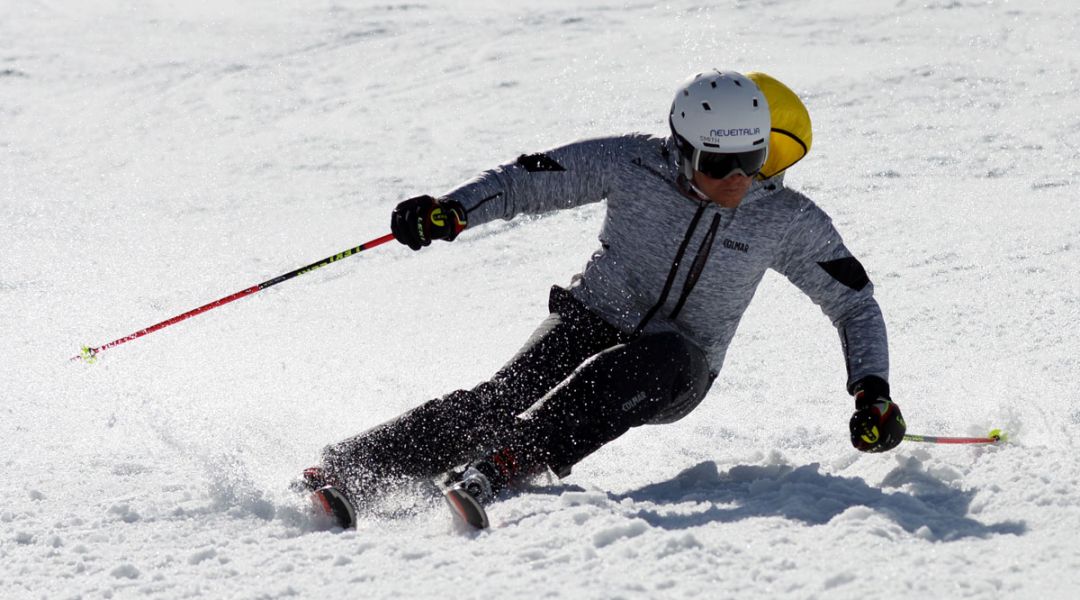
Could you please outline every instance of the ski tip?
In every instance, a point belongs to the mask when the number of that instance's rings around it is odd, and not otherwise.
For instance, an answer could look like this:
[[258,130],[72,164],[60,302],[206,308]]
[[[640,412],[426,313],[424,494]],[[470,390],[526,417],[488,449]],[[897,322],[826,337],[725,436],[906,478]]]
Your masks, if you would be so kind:
[[1008,435],[1000,429],[993,429],[988,434],[989,438],[996,442],[1008,442]]
[[445,491],[444,496],[454,515],[462,522],[474,529],[480,530],[487,529],[490,524],[486,511],[480,503],[471,495],[459,488],[451,487]]
[[342,491],[330,485],[326,485],[312,492],[310,498],[316,514],[342,529],[355,529],[357,525],[357,519],[356,510],[351,501]]

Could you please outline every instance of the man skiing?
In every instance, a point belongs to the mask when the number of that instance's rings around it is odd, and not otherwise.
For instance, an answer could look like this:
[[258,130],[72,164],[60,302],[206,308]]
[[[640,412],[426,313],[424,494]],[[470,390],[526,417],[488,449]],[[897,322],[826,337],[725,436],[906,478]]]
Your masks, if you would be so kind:
[[766,74],[711,71],[696,75],[678,87],[669,115],[670,137],[633,134],[586,140],[528,156],[488,171],[439,198],[420,196],[401,202],[392,213],[394,238],[416,251],[436,240],[452,241],[468,226],[607,200],[599,248],[569,286],[551,288],[549,314],[519,352],[487,382],[425,402],[397,418],[325,449],[322,465],[304,472],[317,504],[348,528],[367,495],[395,481],[440,477],[456,501],[483,505],[514,484],[549,469],[563,478],[577,462],[635,426],[675,422],[690,412],[704,397],[720,370],[739,322],[767,268],[780,272],[812,299],[832,321],[839,332],[855,409],[849,423],[852,444],[861,452],[882,452],[896,447],[906,430],[899,408],[889,399],[887,333],[866,272],[845,246],[828,216],[807,197],[783,186],[783,172],[810,151],[812,129],[804,105],[790,89]]

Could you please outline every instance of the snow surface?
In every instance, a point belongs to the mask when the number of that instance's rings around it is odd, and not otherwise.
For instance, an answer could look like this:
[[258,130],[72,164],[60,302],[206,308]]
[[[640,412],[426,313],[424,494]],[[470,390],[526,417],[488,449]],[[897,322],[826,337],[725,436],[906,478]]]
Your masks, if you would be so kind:
[[[1074,2],[786,0],[642,3],[412,3],[9,0],[0,4],[0,480],[0,596],[7,598],[485,597],[1076,598],[1080,592],[1080,469],[1075,458],[1080,302],[1080,30]],[[778,275],[767,276],[729,354],[727,368],[700,409],[676,425],[637,429],[582,463],[570,479],[492,507],[490,532],[458,532],[442,506],[419,501],[405,518],[367,521],[355,533],[325,530],[286,486],[325,444],[372,426],[427,398],[483,380],[509,358],[545,313],[546,289],[577,272],[595,246],[603,206],[491,225],[420,253],[389,244],[109,351],[94,366],[66,361],[84,342],[95,346],[386,233],[390,209],[404,197],[445,191],[466,177],[520,154],[586,136],[631,131],[663,132],[671,92],[683,77],[712,66],[769,72],[802,94],[815,120],[815,148],[787,179],[828,210],[875,281],[891,335],[894,394],[915,433],[975,436],[1003,426],[1014,440],[1002,448],[907,444],[887,455],[856,454],[847,441],[848,399],[837,335],[813,305]]]

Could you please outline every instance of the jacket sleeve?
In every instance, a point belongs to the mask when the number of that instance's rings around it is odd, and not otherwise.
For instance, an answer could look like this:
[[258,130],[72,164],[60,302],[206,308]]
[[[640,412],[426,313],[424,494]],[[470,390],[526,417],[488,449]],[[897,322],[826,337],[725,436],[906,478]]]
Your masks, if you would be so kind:
[[484,172],[446,194],[443,198],[458,201],[466,208],[470,228],[499,218],[508,220],[519,214],[536,214],[583,205],[605,199],[609,190],[608,182],[620,149],[628,141],[617,136],[580,141],[539,153],[520,156],[517,160]]
[[869,375],[876,375],[888,381],[888,347],[886,329],[881,311],[873,296],[873,286],[860,262],[849,252],[828,216],[818,207],[807,200],[808,205],[801,210],[789,227],[781,243],[773,268],[785,276],[809,297],[831,319],[840,336],[848,374],[847,388],[850,393],[854,383]]

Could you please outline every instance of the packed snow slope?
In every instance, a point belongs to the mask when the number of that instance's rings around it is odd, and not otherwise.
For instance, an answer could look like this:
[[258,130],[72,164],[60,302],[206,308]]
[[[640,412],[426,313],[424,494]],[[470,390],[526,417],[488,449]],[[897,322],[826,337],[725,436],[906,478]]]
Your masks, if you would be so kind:
[[[43,1],[0,3],[0,535],[0,596],[11,598],[471,597],[697,598],[1075,598],[1080,586],[1080,472],[1076,455],[1080,335],[1080,16],[1072,1],[746,1],[595,4],[467,2],[419,3]],[[1013,440],[1001,447],[951,447],[909,443],[886,455],[862,455],[850,448],[840,342],[826,318],[785,279],[768,275],[731,348],[726,368],[700,409],[676,425],[637,429],[580,464],[571,477],[492,507],[492,531],[458,532],[440,504],[400,497],[404,517],[366,520],[355,533],[326,530],[287,485],[328,444],[388,419],[420,401],[490,377],[544,317],[547,287],[568,282],[596,246],[603,205],[478,228],[418,254],[391,243],[106,352],[95,365],[67,362],[82,344],[98,345],[386,233],[393,205],[412,195],[443,192],[479,171],[528,152],[587,136],[634,131],[664,132],[671,93],[684,77],[711,67],[766,71],[802,95],[815,121],[815,146],[787,180],[828,210],[875,282],[891,336],[893,390],[913,433],[978,436],[1002,426]]]

